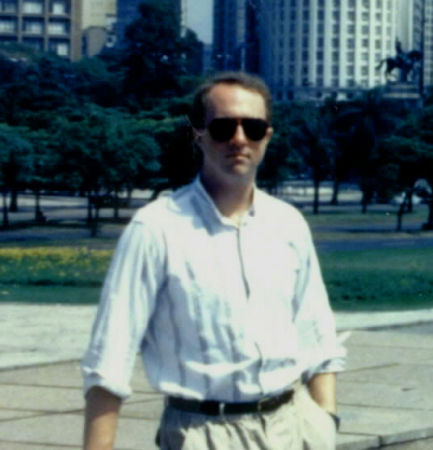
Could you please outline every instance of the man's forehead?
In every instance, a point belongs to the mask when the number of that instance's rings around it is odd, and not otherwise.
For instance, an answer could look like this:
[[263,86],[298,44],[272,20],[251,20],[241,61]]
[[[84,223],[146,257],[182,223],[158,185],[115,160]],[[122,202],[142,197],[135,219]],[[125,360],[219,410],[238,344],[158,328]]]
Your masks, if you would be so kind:
[[257,109],[257,113],[261,112],[261,109],[266,115],[266,102],[262,94],[258,91],[254,89],[250,89],[238,84],[226,83],[218,83],[209,90],[206,95],[204,104],[205,104],[207,114],[215,112],[215,110],[226,109],[238,106],[255,103],[254,107]]

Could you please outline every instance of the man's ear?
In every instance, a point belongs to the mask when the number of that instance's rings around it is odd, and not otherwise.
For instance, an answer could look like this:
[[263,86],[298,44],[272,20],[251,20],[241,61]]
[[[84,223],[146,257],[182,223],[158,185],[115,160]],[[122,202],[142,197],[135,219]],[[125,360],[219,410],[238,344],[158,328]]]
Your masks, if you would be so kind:
[[272,137],[274,133],[274,129],[272,127],[268,127],[266,134],[266,138],[269,142]]

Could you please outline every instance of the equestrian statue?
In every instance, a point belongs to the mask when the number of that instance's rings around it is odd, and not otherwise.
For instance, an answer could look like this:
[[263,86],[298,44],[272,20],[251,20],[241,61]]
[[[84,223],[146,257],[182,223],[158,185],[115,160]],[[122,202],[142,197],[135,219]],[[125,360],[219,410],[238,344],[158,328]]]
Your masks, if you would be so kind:
[[[384,64],[386,64],[385,75],[388,82],[390,82],[392,73],[395,69],[400,69],[400,82],[406,83],[415,79],[419,71],[419,63],[422,58],[422,52],[416,50],[412,50],[408,52],[403,51],[400,41],[396,40],[396,57],[388,57],[380,61],[379,65],[375,69],[380,70]],[[409,78],[410,74],[412,75],[410,81]]]

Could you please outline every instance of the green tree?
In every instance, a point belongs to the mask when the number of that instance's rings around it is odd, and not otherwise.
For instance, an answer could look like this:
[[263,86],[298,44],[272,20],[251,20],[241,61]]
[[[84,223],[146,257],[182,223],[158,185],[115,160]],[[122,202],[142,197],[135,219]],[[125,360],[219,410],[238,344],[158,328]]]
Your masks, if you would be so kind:
[[422,154],[420,160],[421,169],[420,178],[425,178],[428,182],[430,186],[430,194],[428,198],[429,213],[427,221],[423,226],[424,229],[429,230],[433,230],[433,106],[427,106],[422,112],[420,116],[420,123]]
[[353,173],[357,179],[363,194],[362,201],[362,212],[365,213],[378,188],[377,180],[378,160],[377,147],[381,140],[391,135],[397,125],[399,112],[396,105],[387,104],[383,101],[381,90],[370,90],[347,106],[338,117],[339,139],[345,144],[344,152],[350,152],[351,165]]
[[313,181],[314,191],[313,210],[314,214],[318,214],[320,201],[319,195],[320,191],[320,184],[331,175],[331,163],[336,145],[332,133],[332,116],[326,108],[318,108],[313,105],[306,104],[297,107],[296,118],[293,123],[292,142],[293,147],[303,161],[306,169],[309,173]]
[[7,228],[9,224],[7,199],[8,193],[18,189],[17,186],[21,183],[23,183],[26,176],[31,170],[30,166],[32,161],[30,156],[33,150],[31,143],[25,137],[26,130],[9,126],[5,124],[0,124],[0,184],[2,188],[3,198],[3,228]]

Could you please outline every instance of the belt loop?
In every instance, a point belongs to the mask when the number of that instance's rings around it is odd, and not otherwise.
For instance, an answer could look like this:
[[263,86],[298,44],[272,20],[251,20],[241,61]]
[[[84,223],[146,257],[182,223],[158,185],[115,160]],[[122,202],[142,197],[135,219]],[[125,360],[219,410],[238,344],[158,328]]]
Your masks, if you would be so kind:
[[219,406],[219,417],[224,421],[226,421],[226,417],[224,413],[225,413],[225,408],[226,404],[224,402],[220,402],[218,406]]

